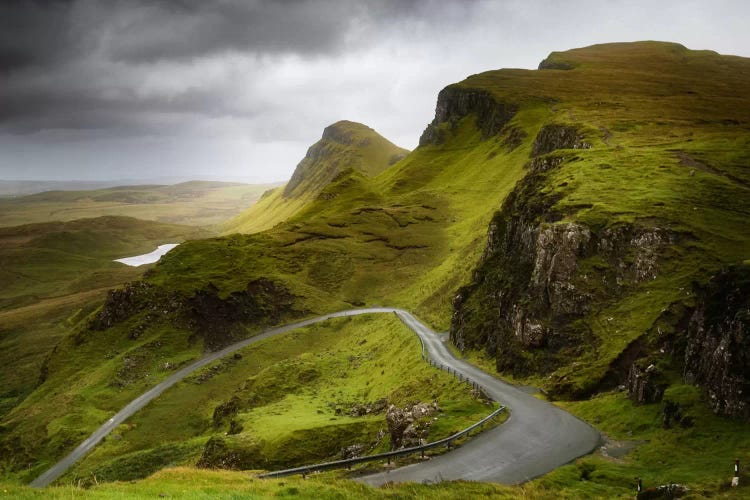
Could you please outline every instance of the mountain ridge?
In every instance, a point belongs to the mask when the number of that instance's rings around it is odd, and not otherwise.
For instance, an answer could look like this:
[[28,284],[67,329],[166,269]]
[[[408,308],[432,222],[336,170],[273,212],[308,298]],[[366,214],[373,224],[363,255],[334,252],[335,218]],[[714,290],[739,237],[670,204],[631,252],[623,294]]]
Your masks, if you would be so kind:
[[265,193],[259,202],[223,225],[221,230],[225,234],[236,232],[255,232],[269,228],[297,214],[311,201],[320,196],[326,196],[323,192],[327,186],[351,174],[372,177],[381,173],[406,155],[409,151],[395,145],[366,125],[346,120],[341,120],[324,128],[321,139],[311,146],[302,160],[298,163],[292,176],[285,186]]
[[[750,446],[742,396],[726,389],[733,383],[743,384],[743,359],[716,350],[743,329],[745,303],[736,298],[719,308],[727,292],[747,286],[746,274],[724,277],[700,293],[722,269],[746,262],[750,253],[750,208],[747,194],[750,136],[750,104],[744,91],[750,71],[750,60],[688,50],[669,43],[646,42],[595,46],[551,55],[551,64],[567,64],[568,69],[496,70],[474,75],[441,91],[425,141],[405,158],[373,177],[352,170],[336,176],[321,190],[264,231],[188,242],[173,250],[138,281],[119,293],[134,300],[112,301],[82,321],[49,357],[47,379],[3,421],[2,445],[11,453],[45,457],[27,476],[69,447],[58,429],[85,436],[97,416],[106,413],[107,384],[140,360],[141,380],[160,380],[165,352],[169,363],[182,361],[187,354],[220,347],[226,336],[211,344],[183,313],[201,314],[205,324],[216,324],[227,337],[251,335],[255,324],[243,324],[250,298],[281,292],[285,309],[275,308],[272,300],[254,304],[251,312],[277,318],[385,303],[407,307],[440,329],[450,328],[451,341],[469,358],[545,391],[565,408],[595,424],[613,439],[641,443],[637,452],[620,461],[600,453],[561,468],[531,483],[549,495],[564,491],[572,497],[628,495],[633,477],[644,477],[653,484],[684,482],[697,491],[720,491],[716,478],[726,476],[724,458]],[[187,439],[202,445],[209,433],[197,423],[156,451],[143,427],[128,430],[126,441],[164,466],[168,449],[177,448]],[[711,347],[689,381],[684,365],[686,345]],[[739,409],[734,421],[712,413],[711,395],[732,398],[733,404],[714,407]],[[102,340],[119,348],[94,372],[85,360],[103,358]],[[109,461],[92,455],[93,464],[115,464],[119,443],[108,444]],[[231,441],[251,453],[252,435],[239,433]],[[67,385],[72,376],[83,379],[76,404]],[[136,388],[125,383],[113,396],[125,400]],[[232,395],[225,394],[215,403],[225,403]],[[280,189],[265,198],[282,197]]]

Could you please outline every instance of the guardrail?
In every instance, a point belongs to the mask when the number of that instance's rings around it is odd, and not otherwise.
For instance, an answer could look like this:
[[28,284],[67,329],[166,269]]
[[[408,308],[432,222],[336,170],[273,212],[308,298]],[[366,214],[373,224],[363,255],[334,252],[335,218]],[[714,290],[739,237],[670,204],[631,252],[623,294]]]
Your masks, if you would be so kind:
[[305,476],[310,473],[336,469],[347,468],[357,464],[375,461],[386,460],[390,464],[392,458],[421,452],[422,459],[426,450],[446,445],[450,451],[453,441],[467,435],[476,428],[481,428],[487,422],[506,410],[506,406],[502,406],[478,422],[463,430],[450,436],[434,442],[409,448],[367,456],[303,466],[261,474],[257,477],[264,478],[272,478],[298,474]]
[[[446,438],[419,446],[372,455],[310,465],[269,472],[258,475],[259,478],[271,478],[299,474],[305,476],[310,473],[336,469],[347,468],[357,464],[382,460],[386,460],[390,464],[392,458],[420,452],[423,459],[427,450],[445,445],[450,450],[453,441],[467,435],[476,428],[481,427],[487,422],[506,410],[506,406],[501,406],[483,419],[465,429]],[[421,357],[433,367],[446,371],[451,374],[457,379],[468,384],[476,391],[486,394],[482,386],[449,366],[444,365],[435,361],[429,357],[425,344],[421,336],[417,335],[421,345]],[[394,312],[398,318],[405,322],[398,312]]]

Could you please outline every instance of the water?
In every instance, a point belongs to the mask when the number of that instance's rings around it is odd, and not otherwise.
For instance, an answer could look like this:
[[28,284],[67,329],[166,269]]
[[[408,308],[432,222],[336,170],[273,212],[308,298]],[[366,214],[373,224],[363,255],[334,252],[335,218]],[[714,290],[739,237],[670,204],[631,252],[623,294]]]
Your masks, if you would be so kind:
[[149,253],[136,256],[117,259],[114,261],[135,267],[156,262],[165,254],[177,246],[179,244],[165,244],[157,246],[157,249]]

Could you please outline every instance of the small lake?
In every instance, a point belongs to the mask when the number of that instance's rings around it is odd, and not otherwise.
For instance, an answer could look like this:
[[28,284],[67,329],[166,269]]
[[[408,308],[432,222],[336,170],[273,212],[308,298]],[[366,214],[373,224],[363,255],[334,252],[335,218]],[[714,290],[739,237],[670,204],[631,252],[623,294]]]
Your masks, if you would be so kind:
[[136,256],[117,259],[114,261],[135,267],[156,262],[165,254],[180,244],[164,244],[158,246],[157,249],[149,253]]

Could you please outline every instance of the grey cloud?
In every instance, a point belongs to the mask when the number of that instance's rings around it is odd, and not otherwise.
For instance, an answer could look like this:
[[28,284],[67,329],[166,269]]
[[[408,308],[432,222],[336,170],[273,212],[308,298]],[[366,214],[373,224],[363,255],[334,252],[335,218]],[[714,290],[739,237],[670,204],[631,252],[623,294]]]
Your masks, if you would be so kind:
[[254,2],[232,1],[208,2],[200,1],[179,3],[145,2],[133,17],[133,10],[124,13],[123,17],[131,17],[131,22],[110,27],[111,53],[114,59],[135,62],[199,57],[222,51],[244,51],[256,53],[289,52],[311,54],[341,50],[340,41],[350,21],[361,9],[355,2],[338,2],[334,0],[318,0],[303,2],[258,1]]
[[41,0],[37,1],[8,0],[0,3],[0,74],[33,66],[53,64],[60,58],[71,57],[75,52],[79,43],[75,35],[68,30],[68,22],[72,5],[72,1],[56,0],[46,2]]
[[656,10],[650,0],[572,0],[568,2],[537,0],[0,0],[0,178],[49,175],[60,179],[62,169],[71,169],[104,179],[108,168],[138,168],[147,174],[166,168],[197,172],[253,172],[267,180],[282,180],[325,126],[341,118],[362,121],[403,147],[413,147],[424,125],[431,120],[437,91],[476,72],[503,67],[535,67],[549,52],[611,41],[663,38],[697,48],[748,56],[749,40],[745,21],[750,14],[750,4],[744,1],[664,0]]
[[0,87],[0,129],[17,134],[50,128],[100,128],[129,133],[152,133],[150,122],[162,123],[165,115],[247,116],[261,113],[263,105],[260,95],[251,109],[243,108],[231,99],[231,82],[197,82],[190,87],[161,95],[142,96],[148,79],[175,79],[174,66],[191,67],[232,53],[251,58],[282,57],[287,54],[302,57],[332,57],[376,42],[380,30],[413,19],[425,19],[428,11],[440,18],[445,10],[435,6],[438,2],[384,0],[376,2],[325,0],[217,0],[117,0],[111,1],[81,0],[10,0],[0,4],[0,73],[5,75],[4,85]]

